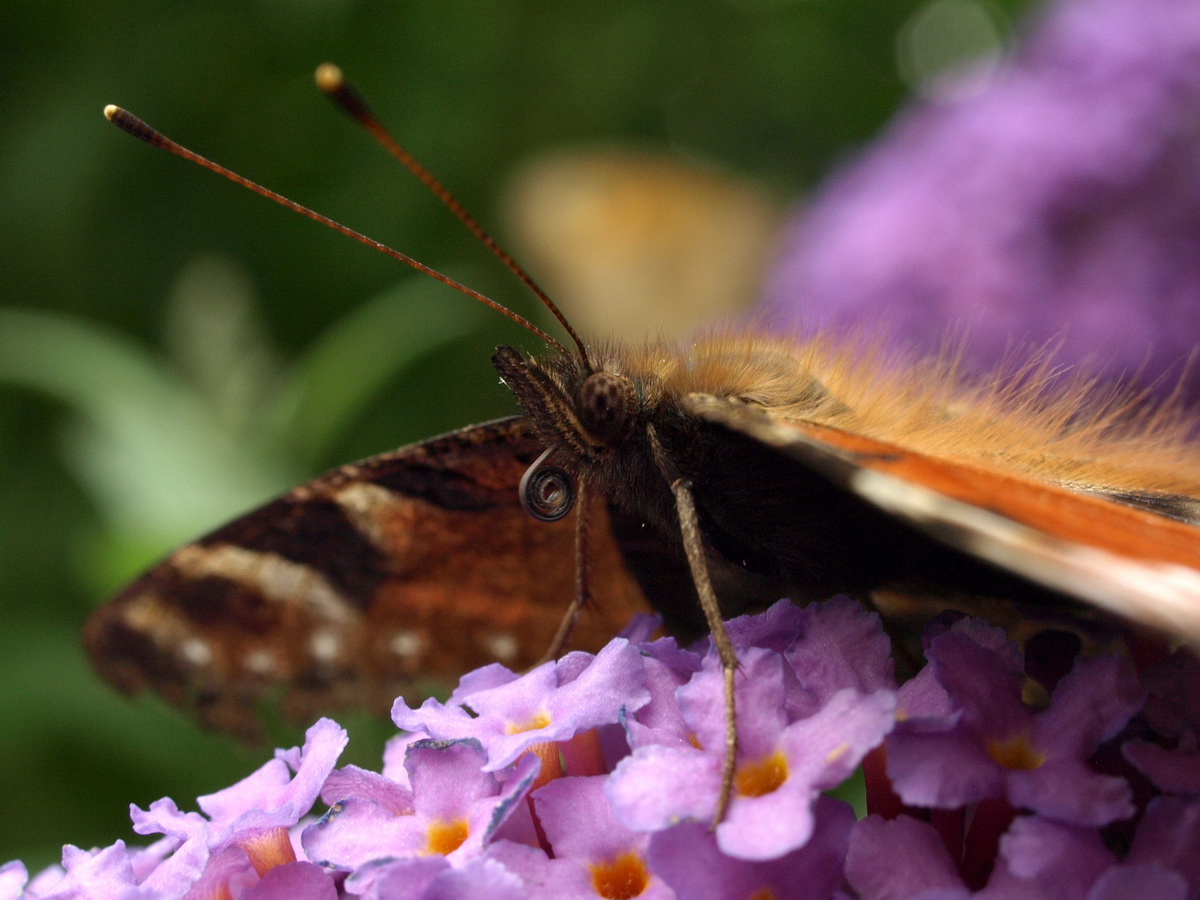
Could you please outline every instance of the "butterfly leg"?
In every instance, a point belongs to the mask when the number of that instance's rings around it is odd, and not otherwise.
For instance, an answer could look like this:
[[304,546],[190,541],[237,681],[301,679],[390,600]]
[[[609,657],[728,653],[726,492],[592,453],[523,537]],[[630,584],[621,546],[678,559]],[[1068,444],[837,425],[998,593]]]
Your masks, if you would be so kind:
[[546,653],[532,668],[558,658],[565,648],[584,608],[592,604],[589,571],[590,558],[589,547],[589,516],[591,496],[584,479],[580,476],[576,481],[577,498],[576,503],[575,558],[575,587],[574,596]]
[[714,829],[723,819],[731,798],[735,772],[738,746],[736,726],[735,675],[738,665],[737,656],[723,622],[718,601],[709,576],[697,514],[689,483],[678,475],[652,427],[648,429],[652,447],[660,469],[668,480],[674,496],[682,540],[689,567],[705,618],[722,665],[725,714],[725,755],[723,760],[721,786],[712,823]]
[[700,600],[702,608],[722,665],[724,688],[726,730],[725,737],[725,752],[720,793],[712,824],[713,828],[722,821],[731,798],[733,782],[736,768],[737,742],[734,689],[737,657],[721,617],[719,606],[708,575],[696,512],[689,485],[681,478],[670,485],[675,498],[683,543],[689,566]]

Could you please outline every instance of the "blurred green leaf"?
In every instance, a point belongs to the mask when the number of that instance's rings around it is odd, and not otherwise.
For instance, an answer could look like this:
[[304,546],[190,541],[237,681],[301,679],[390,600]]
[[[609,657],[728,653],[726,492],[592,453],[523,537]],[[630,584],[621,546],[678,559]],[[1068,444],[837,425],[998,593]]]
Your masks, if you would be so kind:
[[321,336],[299,361],[295,375],[278,407],[280,418],[276,426],[296,457],[310,464],[324,457],[334,441],[393,377],[416,357],[477,329],[484,316],[483,310],[470,301],[447,303],[443,298],[430,296],[425,278],[415,278],[381,294],[349,314]]

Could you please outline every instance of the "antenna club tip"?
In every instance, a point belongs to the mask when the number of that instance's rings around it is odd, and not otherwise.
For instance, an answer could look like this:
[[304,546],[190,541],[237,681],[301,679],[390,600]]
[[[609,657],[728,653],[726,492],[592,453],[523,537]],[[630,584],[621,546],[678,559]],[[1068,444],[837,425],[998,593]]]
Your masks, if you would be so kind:
[[318,88],[326,93],[332,93],[341,89],[345,81],[342,70],[333,63],[323,63],[315,70],[314,79]]
[[103,113],[106,119],[111,122],[116,116],[122,112],[121,108],[113,104],[109,104],[104,107]]

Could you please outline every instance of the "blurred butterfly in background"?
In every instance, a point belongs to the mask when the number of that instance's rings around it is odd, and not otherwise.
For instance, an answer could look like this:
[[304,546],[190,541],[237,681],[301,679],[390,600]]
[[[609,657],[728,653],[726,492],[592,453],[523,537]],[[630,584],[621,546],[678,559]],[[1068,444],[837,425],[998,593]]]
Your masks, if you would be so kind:
[[[951,355],[919,358],[888,351],[875,339],[793,339],[747,330],[714,331],[690,341],[576,342],[570,349],[528,325],[555,349],[541,356],[500,347],[492,361],[522,406],[523,415],[469,428],[334,470],[169,555],[95,613],[84,631],[89,654],[102,675],[126,692],[151,688],[208,724],[252,738],[264,699],[278,698],[287,717],[303,722],[330,706],[353,704],[385,710],[397,694],[419,695],[491,660],[518,669],[534,664],[553,644],[572,596],[586,603],[572,646],[596,650],[638,609],[654,608],[672,633],[693,638],[711,627],[700,608],[709,586],[724,617],[763,607],[783,595],[802,601],[848,592],[926,617],[944,608],[996,603],[1020,617],[1072,622],[1101,634],[1124,622],[1200,644],[1200,456],[1191,447],[1188,422],[1168,405],[1154,409],[1080,379],[1062,385],[1048,362],[1013,368],[1006,376],[972,380]],[[109,109],[116,124],[152,143],[168,143],[130,115]],[[353,93],[340,99],[372,131],[377,126]],[[426,181],[480,233],[439,184]]]

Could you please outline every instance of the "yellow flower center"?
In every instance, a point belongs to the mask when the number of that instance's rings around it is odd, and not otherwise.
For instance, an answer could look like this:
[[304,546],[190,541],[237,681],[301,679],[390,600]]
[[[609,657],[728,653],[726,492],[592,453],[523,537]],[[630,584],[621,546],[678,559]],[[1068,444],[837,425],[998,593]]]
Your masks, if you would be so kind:
[[759,797],[775,791],[786,781],[788,774],[787,760],[780,750],[776,750],[773,754],[754,762],[744,764],[739,767],[734,777],[734,789],[738,795],[749,797]]
[[451,821],[435,820],[428,826],[426,852],[431,855],[447,855],[462,845],[469,835],[469,827],[466,819],[458,819]]
[[779,899],[775,892],[768,887],[764,887],[757,890],[748,896],[747,900],[779,900]]
[[987,751],[991,759],[999,765],[1009,770],[1029,770],[1038,768],[1045,762],[1046,756],[1032,746],[1027,735],[1020,734],[1005,740],[992,740],[987,743]]
[[507,723],[506,730],[508,734],[515,734],[528,732],[542,729],[548,727],[551,723],[551,718],[545,711],[541,711],[532,716],[529,720],[522,724],[516,723]]
[[647,888],[650,876],[641,858],[635,853],[627,852],[606,863],[589,864],[592,884],[596,893],[607,900],[631,900],[641,895]]

